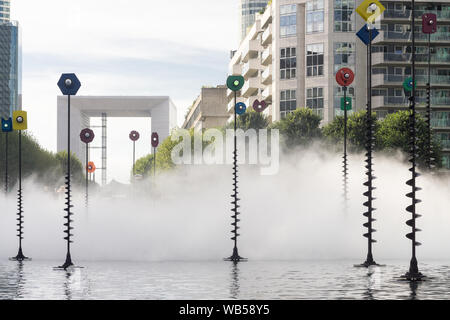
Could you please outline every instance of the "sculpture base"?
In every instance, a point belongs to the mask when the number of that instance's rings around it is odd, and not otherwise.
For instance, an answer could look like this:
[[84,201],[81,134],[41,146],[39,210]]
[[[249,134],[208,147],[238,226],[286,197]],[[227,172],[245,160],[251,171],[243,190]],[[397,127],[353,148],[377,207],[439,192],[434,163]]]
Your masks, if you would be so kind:
[[224,259],[224,261],[240,262],[244,262],[249,260],[245,258],[239,256],[237,248],[235,248],[234,247],[232,256],[229,257]]
[[10,258],[8,259],[11,261],[31,261],[32,259],[28,257],[24,256],[24,255],[21,248],[20,248],[18,252],[17,256]]
[[413,282],[420,281],[426,281],[428,278],[426,276],[419,272],[415,272],[411,273],[412,272],[407,272],[406,274],[401,276],[400,279],[400,280]]
[[71,257],[70,253],[67,253],[66,259],[65,263],[61,266],[56,267],[53,269],[58,270],[66,270],[70,268],[83,268],[81,267],[76,267],[73,263],[71,259]]

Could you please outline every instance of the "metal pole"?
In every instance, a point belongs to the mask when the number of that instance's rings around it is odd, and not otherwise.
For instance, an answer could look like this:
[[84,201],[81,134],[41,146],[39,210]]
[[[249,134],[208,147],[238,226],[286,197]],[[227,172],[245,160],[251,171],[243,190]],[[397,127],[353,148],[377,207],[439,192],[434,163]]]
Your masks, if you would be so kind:
[[9,183],[8,170],[8,166],[9,160],[8,153],[9,145],[8,147],[9,141],[9,132],[6,132],[5,139],[5,184],[4,188],[5,194],[7,194],[9,189]]
[[67,237],[63,238],[67,241],[67,249],[66,260],[64,264],[60,268],[66,269],[74,264],[71,259],[70,247],[71,241],[71,235],[72,237],[71,230],[74,228],[70,226],[72,221],[70,217],[74,214],[70,211],[73,206],[71,203],[71,156],[70,135],[71,131],[70,130],[71,116],[70,95],[68,95],[68,127],[67,136],[68,134],[67,141],[67,165],[66,188],[66,209],[65,207],[66,215],[65,217],[67,222],[63,225],[67,227],[65,231]]
[[427,95],[427,108],[426,112],[427,132],[427,157],[426,161],[427,163],[428,169],[432,169],[433,167],[432,135],[431,120],[432,113],[431,112],[431,35],[429,32],[428,37],[428,72]]
[[89,202],[88,195],[88,186],[89,182],[88,177],[89,174],[88,169],[88,162],[89,157],[88,152],[89,152],[88,143],[86,143],[86,163],[85,167],[86,173],[86,192],[85,199],[86,207],[88,207],[88,200]]
[[135,173],[135,141],[133,141],[133,179],[134,181]]
[[416,198],[416,191],[420,190],[420,188],[416,187],[416,179],[419,175],[416,171],[417,149],[416,141],[417,137],[416,118],[415,98],[416,92],[416,78],[415,61],[416,57],[415,38],[415,1],[412,0],[412,18],[411,22],[412,42],[412,95],[410,98],[410,120],[409,118],[410,126],[410,157],[409,161],[411,162],[412,166],[410,170],[411,174],[411,179],[407,181],[407,185],[411,187],[411,192],[407,194],[407,198],[411,198],[411,205],[406,208],[407,211],[411,213],[411,219],[405,223],[412,229],[410,233],[405,236],[412,241],[412,254],[409,271],[405,276],[409,280],[415,281],[423,278],[423,275],[419,272],[417,259],[416,256],[416,246],[422,245],[416,241],[416,232],[421,231],[416,228],[416,218],[420,218],[420,215],[416,214],[416,204],[422,201]]
[[156,148],[154,148],[154,155],[153,159],[154,165],[154,177],[156,177]]
[[347,185],[348,179],[347,158],[347,124],[348,120],[347,105],[347,87],[343,85],[344,97],[344,158],[343,156],[344,162],[344,172],[343,170],[344,176],[344,196],[346,205],[347,207],[348,194],[348,190]]

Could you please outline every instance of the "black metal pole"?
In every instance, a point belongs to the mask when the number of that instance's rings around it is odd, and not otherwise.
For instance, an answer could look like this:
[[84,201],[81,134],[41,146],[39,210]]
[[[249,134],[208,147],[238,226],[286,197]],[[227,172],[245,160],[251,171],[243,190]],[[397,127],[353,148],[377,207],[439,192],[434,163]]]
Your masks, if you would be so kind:
[[74,214],[70,211],[73,206],[71,203],[71,149],[70,142],[71,114],[70,95],[68,95],[68,127],[67,136],[68,134],[67,141],[67,165],[66,188],[66,215],[65,217],[67,222],[63,225],[67,227],[65,231],[67,237],[63,238],[67,241],[67,251],[66,258],[65,262],[60,268],[66,269],[73,265],[71,257],[70,246],[71,242],[71,235],[72,237],[71,230],[74,228],[70,226],[72,221],[70,217]]
[[428,71],[427,94],[427,102],[426,111],[427,133],[427,157],[426,162],[428,169],[432,170],[434,163],[432,145],[432,134],[431,119],[432,115],[431,104],[431,35],[429,32],[428,37]]
[[411,205],[406,208],[407,211],[411,213],[411,219],[405,223],[413,230],[405,236],[412,241],[412,254],[409,271],[405,276],[406,280],[414,281],[421,280],[424,276],[419,272],[417,259],[416,256],[416,246],[422,245],[416,241],[416,232],[421,231],[416,228],[416,219],[420,217],[420,215],[416,214],[416,204],[422,201],[416,198],[416,192],[420,190],[416,185],[416,178],[420,175],[416,172],[417,148],[416,142],[417,138],[416,117],[415,99],[416,91],[416,78],[415,61],[416,57],[415,38],[415,1],[413,0],[411,5],[412,13],[411,27],[412,37],[412,94],[410,98],[410,120],[409,118],[410,126],[409,130],[410,136],[410,161],[412,165],[410,169],[411,174],[411,179],[407,181],[407,185],[411,187],[411,192],[407,194],[407,198],[411,198]]
[[87,208],[88,206],[89,201],[88,196],[88,187],[89,182],[88,177],[89,174],[88,169],[88,164],[89,158],[88,151],[89,153],[88,143],[86,143],[86,163],[85,167],[86,173],[86,186],[85,203]]
[[347,154],[347,124],[348,120],[347,103],[347,87],[343,85],[344,99],[344,152],[343,161],[344,171],[343,169],[344,177],[344,199],[347,207],[348,195],[348,190],[347,185],[348,181]]
[[154,155],[153,159],[154,165],[154,177],[156,177],[156,148],[154,148]]
[[234,144],[233,167],[233,192],[232,197],[233,201],[231,202],[233,205],[232,211],[234,214],[232,217],[233,221],[231,225],[234,227],[232,231],[233,237],[231,238],[234,242],[233,255],[225,260],[236,262],[238,262],[246,259],[239,256],[237,242],[239,236],[238,232],[239,228],[238,223],[240,220],[238,219],[239,213],[238,209],[239,207],[238,203],[240,199],[238,197],[238,164],[237,141],[237,112],[236,108],[237,102],[237,93],[238,92],[234,91]]
[[135,173],[135,141],[133,141],[133,179],[134,181]]
[[11,260],[18,261],[31,260],[25,256],[24,256],[22,248],[23,232],[23,222],[22,187],[22,132],[23,131],[19,130],[18,135],[18,175],[18,204],[17,221],[17,225],[18,229],[17,230],[18,234],[17,235],[19,239],[19,246],[18,253],[16,257],[9,259]]
[[4,190],[5,194],[7,194],[9,189],[9,179],[8,175],[9,175],[8,171],[9,155],[8,156],[9,150],[9,145],[8,147],[9,141],[9,132],[6,132],[5,135],[5,178],[5,183]]
[[373,211],[376,211],[373,207],[373,190],[375,189],[373,186],[373,180],[377,178],[373,174],[373,162],[372,164],[374,138],[373,131],[374,125],[372,122],[372,51],[372,28],[371,24],[368,24],[369,32],[369,42],[367,48],[367,98],[366,121],[366,158],[367,180],[363,185],[367,187],[367,191],[363,195],[368,199],[363,205],[368,209],[363,215],[367,218],[367,222],[363,226],[369,230],[363,236],[367,238],[368,242],[368,251],[366,261],[361,265],[356,265],[358,266],[367,267],[375,265],[379,265],[373,260],[372,245],[377,242],[373,238],[373,234],[376,230],[373,229],[373,223],[376,219],[373,219]]

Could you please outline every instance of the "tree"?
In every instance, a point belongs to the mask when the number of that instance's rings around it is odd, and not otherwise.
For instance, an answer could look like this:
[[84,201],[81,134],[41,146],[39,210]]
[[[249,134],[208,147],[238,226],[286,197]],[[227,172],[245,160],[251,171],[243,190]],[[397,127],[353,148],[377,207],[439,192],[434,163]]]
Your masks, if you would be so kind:
[[[409,153],[410,149],[409,142],[409,123],[410,111],[398,111],[398,112],[387,115],[385,119],[381,122],[381,125],[377,133],[377,141],[379,141],[381,148],[387,151],[394,150],[400,150],[405,153]],[[418,155],[418,164],[425,167],[427,154],[426,155],[427,145],[427,125],[424,119],[418,114],[416,117],[417,141]],[[432,149],[435,155],[436,160],[436,164],[438,167],[442,166],[442,149],[439,143],[436,139],[433,139],[432,144]]]
[[[255,129],[255,130],[268,128],[269,124],[269,120],[267,116],[261,113],[252,110],[241,115],[237,115],[237,128],[242,129],[245,131],[249,129]],[[225,126],[228,130],[234,128],[234,120]]]
[[300,145],[308,145],[314,140],[321,137],[321,131],[319,127],[321,120],[320,116],[316,115],[310,108],[302,108],[296,110],[271,126],[272,129],[278,129],[287,147],[290,148]]
[[[75,183],[80,184],[84,182],[84,174],[85,170],[81,162],[72,151],[71,153],[71,160],[70,164],[72,181]],[[55,157],[59,164],[59,171],[61,175],[65,176],[67,171],[67,151],[61,151],[55,155]]]
[[152,171],[151,171],[154,165],[154,157],[153,153],[143,157],[137,160],[135,164],[135,174],[141,175],[144,177],[148,176]]
[[[33,136],[27,132],[22,132],[22,178],[36,177],[38,182],[44,185],[54,187],[60,185],[64,182],[65,168],[66,161],[65,157],[68,153],[55,154],[42,148]],[[18,131],[8,132],[8,161],[9,191],[13,188],[17,181],[19,165]],[[72,167],[74,182],[77,183],[82,181],[83,173],[81,162],[73,155]],[[0,168],[2,183],[5,170],[5,150],[6,134],[2,132],[0,142]]]
[[[350,151],[358,151],[365,148],[366,140],[366,131],[367,111],[360,111],[351,114],[348,118],[347,127],[347,136],[350,148]],[[322,132],[325,138],[330,142],[334,144],[343,142],[344,138],[344,116],[337,116],[333,121],[323,127]],[[375,113],[372,113],[372,122],[375,124],[374,131],[375,136],[380,126]],[[376,143],[375,147],[376,149],[380,143]]]

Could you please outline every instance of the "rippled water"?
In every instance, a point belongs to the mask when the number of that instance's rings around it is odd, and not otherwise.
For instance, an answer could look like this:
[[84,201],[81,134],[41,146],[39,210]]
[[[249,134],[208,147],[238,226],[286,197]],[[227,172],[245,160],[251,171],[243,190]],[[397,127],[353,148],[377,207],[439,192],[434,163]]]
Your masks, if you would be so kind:
[[53,270],[58,262],[32,261],[21,263],[0,260],[0,299],[7,299],[450,299],[450,266],[437,262],[420,264],[421,272],[429,276],[430,280],[413,285],[397,278],[407,270],[407,262],[388,261],[386,266],[368,269],[352,267],[352,261],[316,261],[300,262],[278,261],[253,261],[236,264],[223,262],[82,262],[83,268],[73,270],[69,272]]

